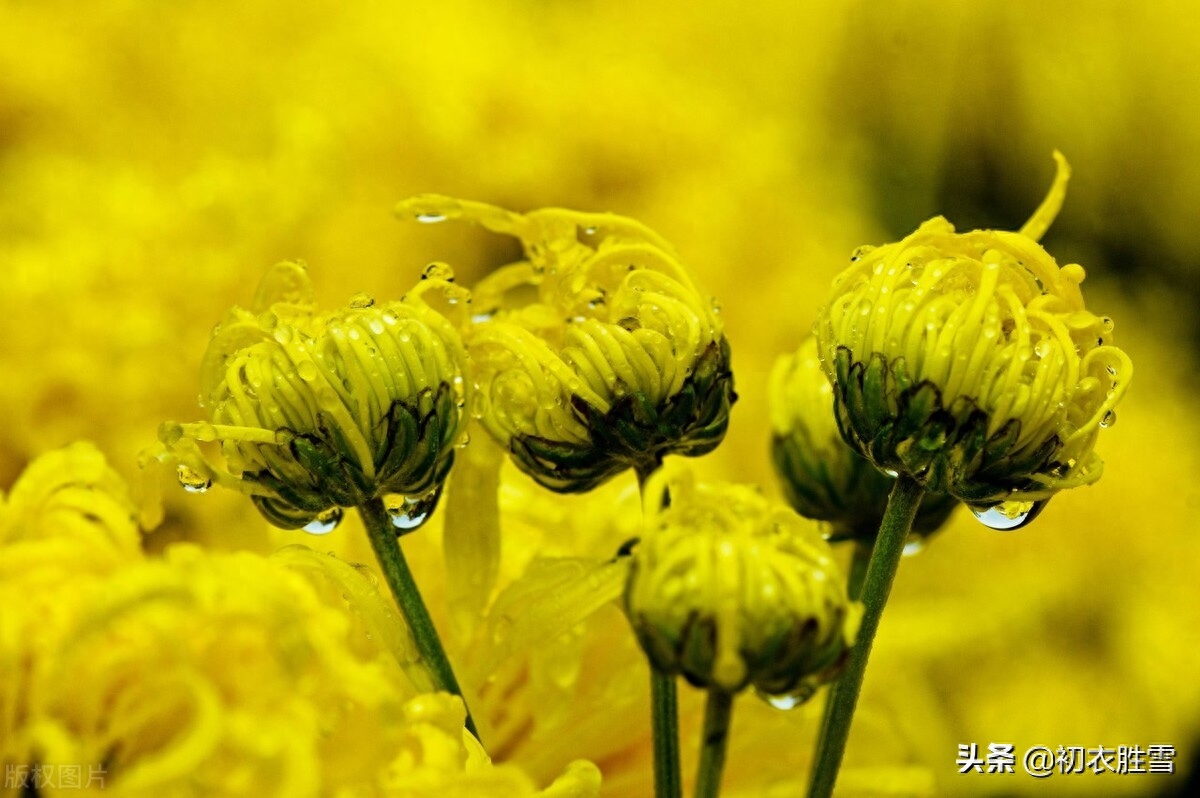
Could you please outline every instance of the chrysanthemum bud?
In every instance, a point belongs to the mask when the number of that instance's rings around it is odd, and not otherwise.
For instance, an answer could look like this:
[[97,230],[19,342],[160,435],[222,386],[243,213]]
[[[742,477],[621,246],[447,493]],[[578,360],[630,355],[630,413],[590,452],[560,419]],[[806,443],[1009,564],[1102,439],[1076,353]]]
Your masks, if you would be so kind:
[[475,320],[467,341],[477,368],[483,426],[512,454],[519,467],[545,487],[560,492],[586,491],[628,468],[651,471],[666,454],[701,455],[714,448],[723,439],[734,394],[729,348],[711,298],[702,293],[668,244],[644,226],[619,216],[548,209],[521,215],[477,203],[423,195],[400,204],[401,211],[425,222],[454,218],[476,221],[491,230],[519,237],[528,258],[491,273],[474,290]]
[[[772,459],[784,493],[792,508],[805,517],[830,523],[832,541],[855,539],[868,543],[875,538],[894,481],[850,448],[840,436],[834,411],[833,388],[821,367],[815,339],[809,336],[795,353],[778,358],[770,376],[769,400],[772,429]],[[910,533],[926,536],[940,529],[958,502],[946,494],[926,493]]]
[[[319,314],[314,309],[311,284],[302,263],[280,263],[264,277],[253,311],[234,307],[214,332],[202,364],[201,399],[210,421],[192,424],[165,423],[159,437],[179,466],[181,484],[193,490],[204,490],[214,479],[250,494],[262,514],[277,526],[323,532],[335,527],[342,507],[357,506],[385,494],[401,494],[427,514],[453,462],[454,449],[467,424],[466,353],[454,325],[425,303],[420,295],[430,287],[462,291],[439,277],[427,279],[401,301],[378,304],[364,294],[354,297],[347,308]],[[226,466],[222,470],[205,459],[196,442],[219,441]]]
[[1049,195],[1020,233],[978,230],[958,235],[944,218],[931,219],[902,241],[873,249],[865,246],[855,253],[852,266],[836,278],[833,293],[818,323],[819,346],[825,372],[834,381],[838,422],[848,443],[882,470],[908,474],[928,490],[946,492],[976,506],[1001,504],[1014,520],[1061,489],[1092,483],[1100,477],[1103,463],[1093,450],[1100,428],[1108,425],[1132,375],[1131,359],[1111,343],[1112,319],[1087,311],[1079,288],[1085,273],[1079,265],[1060,266],[1036,241],[1049,225],[1062,202],[1069,173],[1065,160],[1056,153],[1059,171]]
[[838,673],[854,640],[861,608],[849,601],[829,547],[812,524],[780,504],[770,502],[755,489],[743,486],[694,484],[687,475],[666,476],[660,471],[646,484],[646,532],[634,551],[625,596],[626,610],[641,645],[653,665],[665,674],[682,674],[695,685],[731,693],[752,685],[765,695],[791,695],[797,703]]

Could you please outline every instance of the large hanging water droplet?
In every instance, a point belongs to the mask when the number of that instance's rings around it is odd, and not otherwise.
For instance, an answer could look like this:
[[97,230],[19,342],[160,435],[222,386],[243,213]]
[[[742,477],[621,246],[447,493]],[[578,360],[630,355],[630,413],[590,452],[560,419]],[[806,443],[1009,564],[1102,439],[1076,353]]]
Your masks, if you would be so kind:
[[989,528],[1001,531],[1012,531],[1024,527],[1035,519],[1044,508],[1048,500],[1023,502],[1017,501],[1007,501],[988,507],[972,506],[971,511],[979,521]]
[[385,506],[398,537],[411,532],[423,525],[435,508],[440,497],[441,486],[421,496],[412,497],[395,494],[384,497]]
[[1099,423],[1099,426],[1103,428],[1109,428],[1116,424],[1116,414],[1114,410],[1108,410]]
[[303,527],[303,531],[315,535],[323,535],[331,533],[339,524],[343,517],[343,511],[341,507],[335,506],[319,514],[311,521]]
[[815,688],[805,686],[788,693],[773,695],[757,691],[758,696],[776,709],[787,711],[792,710],[807,702],[815,692]]
[[211,487],[212,483],[211,479],[197,472],[186,465],[180,464],[177,469],[177,475],[179,483],[184,490],[190,493],[204,493]]

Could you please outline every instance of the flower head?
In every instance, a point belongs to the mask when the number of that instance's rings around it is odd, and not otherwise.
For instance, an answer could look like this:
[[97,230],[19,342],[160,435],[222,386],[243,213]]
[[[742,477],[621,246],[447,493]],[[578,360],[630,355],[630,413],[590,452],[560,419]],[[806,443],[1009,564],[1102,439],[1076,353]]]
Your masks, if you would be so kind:
[[734,396],[729,347],[711,298],[702,293],[665,240],[638,223],[618,216],[545,209],[522,215],[478,203],[422,195],[400,204],[402,211],[426,222],[458,217],[519,238],[528,259],[498,269],[473,289],[476,321],[466,338],[477,367],[482,424],[512,455],[519,467],[548,489],[564,492],[586,491],[628,468],[651,471],[666,454],[701,455],[715,448],[724,436]]
[[[279,527],[332,526],[344,506],[356,506],[385,493],[424,498],[427,513],[452,465],[455,447],[467,424],[466,353],[454,325],[424,302],[420,294],[432,287],[462,293],[437,271],[400,301],[379,304],[360,294],[346,308],[317,314],[305,265],[291,262],[277,265],[263,279],[253,311],[234,307],[214,332],[202,364],[201,399],[210,421],[192,424],[165,423],[158,432],[167,452],[162,456],[178,460],[181,484],[196,491],[206,489],[214,479],[249,493],[264,516]],[[227,469],[216,468],[201,454],[197,441],[219,441]]]
[[[802,516],[827,522],[832,526],[831,541],[853,538],[866,542],[874,541],[893,481],[848,446],[839,432],[834,410],[833,388],[821,367],[815,337],[807,337],[796,352],[778,358],[770,376],[769,397],[772,431],[772,460],[788,503]],[[958,502],[946,494],[925,494],[911,532],[927,536],[941,527]]]
[[829,547],[815,528],[789,509],[766,500],[756,489],[744,486],[695,484],[688,476],[659,472],[647,483],[645,535],[634,551],[625,596],[627,613],[644,651],[656,668],[666,673],[682,673],[691,683],[732,693],[751,685],[767,695],[791,695],[800,701],[838,673],[852,645],[860,613],[858,606],[849,602]]
[[931,491],[946,492],[975,505],[1004,504],[1009,507],[1045,499],[1062,489],[1092,483],[1100,477],[1103,463],[1093,450],[1100,429],[1113,421],[1115,407],[1128,386],[1133,366],[1125,353],[1111,344],[1112,320],[1086,309],[1080,290],[1085,271],[1078,265],[1059,266],[1037,242],[1061,206],[1070,170],[1057,152],[1058,174],[1049,195],[1021,232],[978,230],[960,234],[943,218],[931,219],[899,243],[856,251],[851,267],[838,276],[817,328],[822,363],[835,388],[838,422],[848,443],[882,470],[907,473]]

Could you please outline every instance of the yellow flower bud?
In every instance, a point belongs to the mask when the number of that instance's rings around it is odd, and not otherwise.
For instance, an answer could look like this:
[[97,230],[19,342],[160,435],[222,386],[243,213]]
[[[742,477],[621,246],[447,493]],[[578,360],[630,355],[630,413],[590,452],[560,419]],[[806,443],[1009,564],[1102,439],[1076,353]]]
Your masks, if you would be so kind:
[[794,704],[808,697],[818,686],[837,675],[853,643],[860,613],[859,605],[849,602],[829,546],[814,527],[784,506],[767,500],[758,490],[744,486],[695,484],[688,475],[659,472],[646,483],[645,534],[633,553],[625,597],[626,610],[641,645],[653,665],[666,674],[682,673],[692,684],[731,693],[752,685],[766,695],[790,695]]
[[474,289],[475,321],[467,340],[476,365],[483,425],[513,456],[518,466],[546,488],[561,492],[586,491],[628,468],[651,471],[666,454],[701,455],[713,449],[723,439],[734,394],[729,349],[716,308],[666,242],[639,223],[619,216],[546,209],[522,215],[478,203],[424,195],[401,203],[400,211],[427,222],[453,218],[466,219],[520,239],[527,259],[496,270]]
[[[180,483],[192,490],[205,490],[214,480],[249,493],[266,519],[279,526],[325,533],[335,526],[343,507],[359,505],[388,493],[412,498],[400,511],[423,518],[433,507],[467,423],[466,351],[454,326],[420,297],[429,288],[463,292],[441,276],[430,276],[402,300],[378,304],[361,293],[346,308],[317,314],[304,264],[280,263],[264,276],[253,311],[234,307],[214,332],[202,364],[201,397],[210,421],[192,424],[165,423],[158,435],[168,451],[162,457],[179,461]],[[227,468],[219,469],[203,456],[196,442],[219,441]]]
[[929,490],[949,493],[978,507],[1000,504],[1013,523],[1029,514],[1034,504],[1063,489],[1092,483],[1100,477],[1103,463],[1093,450],[1100,429],[1112,423],[1115,407],[1128,386],[1133,367],[1126,353],[1111,344],[1113,320],[1086,310],[1080,288],[1085,273],[1080,265],[1059,266],[1037,242],[1061,206],[1070,169],[1057,152],[1058,173],[1047,199],[1020,232],[979,230],[958,234],[944,218],[931,219],[899,243],[856,251],[851,267],[838,276],[817,327],[823,367],[836,386],[837,420],[848,443],[882,470],[910,475]]
[[[784,493],[790,505],[803,516],[831,524],[830,541],[856,539],[867,543],[874,540],[894,481],[846,445],[838,429],[834,409],[833,388],[821,367],[815,338],[808,337],[796,352],[779,358],[770,375],[769,406],[772,429],[772,459]],[[943,494],[926,493],[910,532],[923,537],[939,530],[958,503],[953,497]]]

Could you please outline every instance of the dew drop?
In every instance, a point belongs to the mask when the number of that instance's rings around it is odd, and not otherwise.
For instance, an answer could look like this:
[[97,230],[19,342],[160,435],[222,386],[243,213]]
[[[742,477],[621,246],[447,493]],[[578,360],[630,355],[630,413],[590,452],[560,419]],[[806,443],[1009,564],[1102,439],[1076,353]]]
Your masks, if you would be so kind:
[[207,422],[202,422],[194,426],[194,436],[196,440],[204,442],[210,442],[216,440],[218,435],[215,427],[211,424]]
[[1115,325],[1113,319],[1106,316],[1101,318],[1100,322],[1101,328],[1105,333],[1111,333],[1114,329]]
[[428,212],[420,212],[422,213],[417,213],[415,217],[418,222],[429,224],[445,221],[447,217],[443,214]]
[[177,469],[177,473],[178,481],[185,491],[192,493],[204,493],[211,487],[212,483],[211,479],[195,471],[186,465],[180,464]]
[[280,344],[286,344],[290,342],[292,336],[292,332],[290,327],[283,325],[276,327],[273,333],[273,338]]
[[183,435],[183,430],[182,425],[177,422],[164,422],[159,426],[158,433],[158,439],[165,445],[169,447],[180,441]]
[[902,551],[902,556],[911,557],[921,553],[925,549],[926,545],[925,540],[915,537],[907,541]]
[[422,275],[422,279],[439,279],[449,282],[455,280],[455,275],[452,267],[445,263],[441,262],[433,262],[427,265]]
[[1116,422],[1116,414],[1114,410],[1108,410],[1099,423],[1099,426],[1103,428],[1111,428]]
[[1050,354],[1052,345],[1049,339],[1043,338],[1037,342],[1034,348],[1035,354],[1040,358],[1044,359]]
[[440,497],[441,490],[440,486],[421,496],[412,497],[395,494],[385,496],[384,503],[398,537],[416,530],[423,525],[435,508]]
[[323,535],[331,533],[339,524],[343,517],[343,511],[341,507],[335,506],[326,510],[319,514],[311,521],[303,527],[303,531],[315,535]]
[[318,375],[318,371],[315,364],[312,360],[306,359],[300,361],[297,365],[297,370],[301,378],[306,381],[312,381],[316,379]]
[[597,226],[588,226],[583,229],[583,232],[587,235],[592,235],[596,234],[597,230]]
[[1049,500],[1043,500],[1034,502],[1007,501],[988,507],[972,506],[971,511],[979,521],[989,528],[1001,531],[1011,531],[1021,528],[1034,520],[1041,512]]
[[883,469],[883,472],[888,476],[894,478],[898,478],[899,474],[896,470],[888,469]]
[[373,297],[365,293],[361,292],[355,294],[350,298],[349,303],[350,307],[356,309],[365,309],[374,306],[375,302]]
[[859,260],[874,249],[874,247],[869,245],[864,245],[857,248],[852,252],[850,260],[854,262]]
[[787,711],[792,710],[807,702],[815,692],[814,688],[806,687],[787,693],[772,695],[759,691],[758,696],[776,709]]

